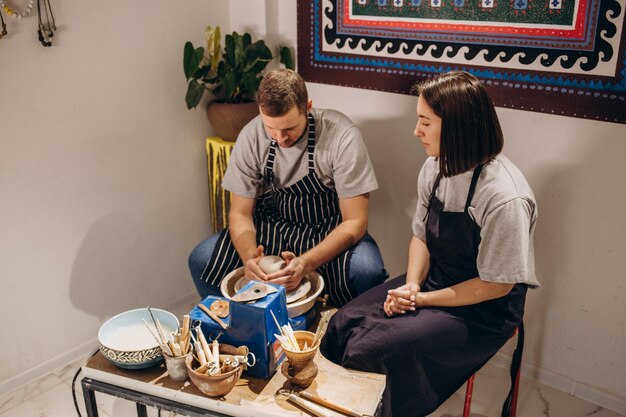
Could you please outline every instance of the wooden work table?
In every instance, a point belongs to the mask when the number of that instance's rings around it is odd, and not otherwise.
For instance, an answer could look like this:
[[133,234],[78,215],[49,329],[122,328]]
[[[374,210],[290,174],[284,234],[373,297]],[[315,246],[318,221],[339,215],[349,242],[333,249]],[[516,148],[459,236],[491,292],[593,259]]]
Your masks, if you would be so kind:
[[[204,395],[188,380],[184,382],[173,382],[168,376],[164,364],[143,370],[127,370],[116,367],[99,352],[88,360],[82,368],[84,378],[82,382],[85,400],[89,416],[97,416],[96,400],[94,391],[104,392],[108,394],[128,399],[137,403],[137,410],[140,417],[146,415],[145,405],[168,409],[182,415],[193,416],[207,415],[211,416],[284,417],[313,415],[287,401],[285,395],[278,395],[281,390],[291,390],[291,386],[279,371],[269,380],[246,376],[245,372],[232,391],[222,398],[211,398]],[[375,415],[385,387],[385,379],[383,375],[345,369],[330,362],[319,353],[315,360],[320,371],[313,383],[306,391],[367,415]],[[344,416],[340,413],[333,412],[337,416]]]

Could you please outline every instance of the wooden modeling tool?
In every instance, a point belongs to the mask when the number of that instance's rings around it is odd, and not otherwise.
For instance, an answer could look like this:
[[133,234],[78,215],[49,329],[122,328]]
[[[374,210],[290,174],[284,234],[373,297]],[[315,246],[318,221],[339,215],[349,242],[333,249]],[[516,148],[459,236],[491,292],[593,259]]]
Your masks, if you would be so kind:
[[198,307],[204,312],[213,320],[216,322],[225,330],[229,328],[229,325],[228,325],[223,321],[214,313],[208,308],[204,305],[202,304],[198,304]]
[[317,396],[309,393],[305,391],[301,391],[297,394],[302,397],[315,402],[329,408],[340,412],[347,415],[354,417],[365,417],[365,415],[358,412],[349,408],[343,406],[332,402],[322,397]]
[[307,411],[315,416],[320,417],[334,417],[334,414],[313,403],[306,400],[292,393],[288,395],[288,400],[296,404]]

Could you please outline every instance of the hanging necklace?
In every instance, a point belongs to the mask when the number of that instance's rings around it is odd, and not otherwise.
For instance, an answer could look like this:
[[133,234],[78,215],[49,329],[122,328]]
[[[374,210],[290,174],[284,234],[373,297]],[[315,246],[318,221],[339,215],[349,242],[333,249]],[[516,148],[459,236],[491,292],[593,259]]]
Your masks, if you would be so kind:
[[53,33],[57,30],[55,23],[54,17],[52,11],[49,0],[44,0],[44,6],[46,18],[46,22],[47,22],[44,26],[45,31],[49,37],[53,37]]
[[1,39],[8,33],[6,30],[6,25],[3,19],[2,14],[0,11],[0,21],[1,25],[0,38]]
[[[38,39],[44,47],[50,47],[52,44],[51,38],[54,36],[54,32],[56,31],[56,27],[49,0],[41,0],[37,0],[38,16]],[[44,24],[42,20],[41,1],[44,3],[44,8],[46,23]]]
[[10,16],[16,19],[21,19],[30,15],[34,6],[34,0],[29,0],[27,5],[24,11],[20,12],[12,8],[7,5],[6,0],[0,0],[0,5],[6,12]]

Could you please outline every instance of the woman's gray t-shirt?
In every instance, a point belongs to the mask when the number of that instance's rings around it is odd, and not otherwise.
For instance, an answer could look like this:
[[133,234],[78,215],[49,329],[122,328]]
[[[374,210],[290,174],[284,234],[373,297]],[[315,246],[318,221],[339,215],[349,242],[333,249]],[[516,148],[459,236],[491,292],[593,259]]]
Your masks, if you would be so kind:
[[[359,129],[348,117],[337,111],[325,109],[312,109],[316,131],[314,156],[315,172],[324,185],[336,190],[339,198],[350,198],[376,190],[378,186],[372,165]],[[260,116],[256,116],[241,132],[234,146],[222,184],[223,188],[237,195],[255,199],[269,190],[263,178],[264,169],[267,161],[271,139],[264,127]],[[288,148],[277,146],[274,167],[274,185],[279,188],[289,187],[308,174],[307,132],[292,146]]]
[[[478,276],[485,281],[504,283],[524,283],[534,287],[539,285],[535,275],[533,237],[537,216],[537,208],[535,199],[531,189],[522,173],[506,156],[501,154],[484,166],[477,183],[475,193],[468,209],[470,216],[479,227],[481,239],[477,261]],[[418,202],[412,225],[414,235],[421,240],[426,240],[425,225],[428,203],[436,177],[439,172],[439,160],[431,156],[424,164],[418,176]],[[451,177],[442,177],[436,193],[437,198],[443,203],[445,212],[463,212],[474,170]]]

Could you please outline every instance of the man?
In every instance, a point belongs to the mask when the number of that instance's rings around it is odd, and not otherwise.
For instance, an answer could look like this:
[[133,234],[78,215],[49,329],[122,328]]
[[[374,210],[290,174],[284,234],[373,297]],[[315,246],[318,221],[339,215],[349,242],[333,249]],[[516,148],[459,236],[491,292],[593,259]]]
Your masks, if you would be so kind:
[[[199,244],[190,255],[189,264],[193,279],[200,295],[219,294],[220,280],[232,270],[244,265],[246,278],[283,285],[287,291],[295,289],[308,273],[318,269],[325,281],[325,289],[332,305],[341,306],[362,292],[383,282],[387,275],[377,245],[367,232],[369,193],[378,187],[371,163],[358,128],[344,115],[336,111],[312,108],[303,79],[294,71],[281,69],[268,73],[260,83],[257,100],[261,113],[242,130],[233,149],[222,187],[231,192],[229,228]],[[287,265],[277,273],[265,274],[257,263],[265,255],[281,255]]]

